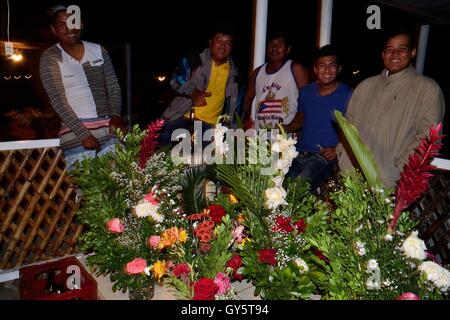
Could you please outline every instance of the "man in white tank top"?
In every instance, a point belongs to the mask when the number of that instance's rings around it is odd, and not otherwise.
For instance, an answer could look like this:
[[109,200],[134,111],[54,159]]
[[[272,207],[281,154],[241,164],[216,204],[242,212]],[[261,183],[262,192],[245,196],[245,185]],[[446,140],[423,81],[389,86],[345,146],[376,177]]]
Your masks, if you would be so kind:
[[[246,93],[244,104],[244,112],[243,117],[246,123],[250,122],[252,127],[269,129],[276,128],[277,123],[289,124],[292,121],[296,113],[298,95],[299,89],[308,83],[309,77],[309,73],[307,69],[287,58],[291,50],[286,33],[273,33],[268,37],[267,50],[267,58],[268,62],[254,70],[250,77]],[[255,98],[255,105],[251,104]]]

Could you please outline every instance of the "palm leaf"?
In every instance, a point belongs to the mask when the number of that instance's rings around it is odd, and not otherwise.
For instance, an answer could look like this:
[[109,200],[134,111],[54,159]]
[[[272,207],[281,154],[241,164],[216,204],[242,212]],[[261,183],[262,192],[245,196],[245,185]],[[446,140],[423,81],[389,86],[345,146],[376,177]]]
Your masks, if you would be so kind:
[[204,187],[204,182],[210,172],[210,167],[202,166],[188,168],[184,173],[184,178],[182,184],[181,183],[185,209],[186,213],[197,213],[202,211],[206,206],[206,197]]
[[341,112],[335,110],[334,114],[355,156],[370,186],[374,187],[383,185],[380,179],[380,173],[371,151],[363,142],[360,137],[358,131],[355,126],[351,124],[348,120],[343,117]]

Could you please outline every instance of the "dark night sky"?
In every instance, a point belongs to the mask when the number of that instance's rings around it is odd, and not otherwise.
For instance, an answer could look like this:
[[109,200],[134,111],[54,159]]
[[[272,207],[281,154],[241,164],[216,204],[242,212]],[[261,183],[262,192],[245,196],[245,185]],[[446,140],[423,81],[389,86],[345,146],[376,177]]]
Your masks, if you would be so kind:
[[[154,76],[158,74],[170,75],[182,55],[190,50],[207,46],[208,31],[214,21],[227,19],[234,23],[237,34],[237,38],[233,55],[245,78],[251,70],[252,22],[253,0],[239,0],[153,1],[131,0],[116,2],[101,0],[72,0],[61,3],[80,5],[82,12],[82,17],[85,22],[84,39],[103,44],[109,49],[121,83],[124,84],[125,73],[123,44],[129,42],[132,49],[133,107],[145,113],[144,122],[159,115],[164,106],[155,102],[159,97],[161,87],[155,84]],[[366,25],[367,15],[366,8],[374,1],[358,0],[334,0],[332,42],[340,51],[344,65],[342,80],[353,86],[366,77],[379,73],[381,69],[380,50],[380,37],[382,30],[367,30]],[[268,30],[287,30],[291,36],[293,47],[293,57],[309,67],[316,45],[316,39],[318,0],[293,1],[289,0],[270,0],[269,5]],[[10,0],[11,10],[11,34],[14,40],[20,40],[44,42],[46,33],[43,31],[47,8],[61,1],[45,0],[34,1],[28,0]],[[448,39],[450,25],[431,27],[425,74],[435,79],[446,93],[447,105],[450,104],[450,83],[443,69],[442,62],[448,59],[440,39]],[[398,10],[376,3],[380,6],[382,15],[381,20],[383,29],[395,23],[400,23],[417,26],[417,19]],[[0,0],[1,18],[1,39],[6,37],[6,0]],[[353,70],[361,70],[357,77],[352,74]]]

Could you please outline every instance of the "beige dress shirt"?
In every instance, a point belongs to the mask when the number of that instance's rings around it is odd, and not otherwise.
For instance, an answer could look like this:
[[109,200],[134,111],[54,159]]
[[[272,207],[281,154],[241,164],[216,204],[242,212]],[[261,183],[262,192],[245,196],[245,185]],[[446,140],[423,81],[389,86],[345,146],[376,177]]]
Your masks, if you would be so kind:
[[[430,126],[442,121],[445,110],[445,103],[442,91],[435,81],[427,77],[416,74],[415,69],[411,66],[404,70],[389,76],[386,68],[381,74],[367,79],[357,86],[349,103],[346,116],[349,121],[355,125],[364,143],[371,149],[381,173],[381,179],[387,187],[394,187],[409,156],[419,144],[420,139],[428,134]],[[337,151],[341,170],[345,170],[353,166],[352,162],[347,153],[352,152],[340,144]]]

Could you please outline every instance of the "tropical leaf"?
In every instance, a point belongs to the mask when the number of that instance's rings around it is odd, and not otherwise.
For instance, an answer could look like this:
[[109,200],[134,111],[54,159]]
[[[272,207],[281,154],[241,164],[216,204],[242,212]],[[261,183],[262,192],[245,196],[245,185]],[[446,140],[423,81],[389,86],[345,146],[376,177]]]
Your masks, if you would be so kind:
[[210,172],[210,168],[205,166],[199,166],[197,167],[193,167],[186,169],[184,174],[184,178],[181,184],[182,188],[183,197],[185,204],[185,209],[187,213],[198,213],[202,211],[206,206],[206,197],[204,189],[204,181],[208,176]]
[[383,185],[380,178],[379,168],[378,168],[371,151],[363,142],[360,137],[358,131],[355,126],[343,117],[342,113],[336,110],[334,113],[337,121],[339,124],[356,158],[362,171],[370,186],[375,187],[379,187]]

